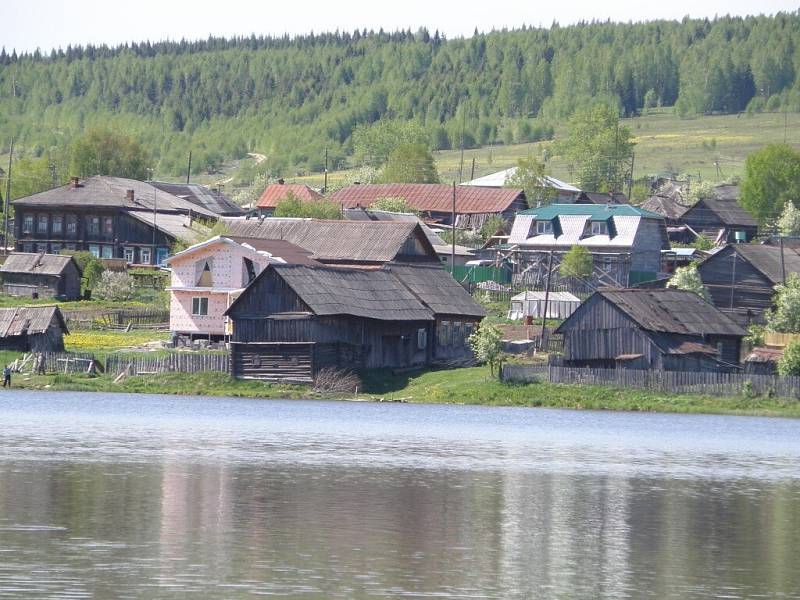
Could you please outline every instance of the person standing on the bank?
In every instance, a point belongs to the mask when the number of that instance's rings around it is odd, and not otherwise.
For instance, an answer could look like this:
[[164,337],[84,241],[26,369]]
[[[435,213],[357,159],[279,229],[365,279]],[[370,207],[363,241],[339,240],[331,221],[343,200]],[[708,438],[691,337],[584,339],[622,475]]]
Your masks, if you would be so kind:
[[11,387],[11,369],[7,364],[3,370],[3,387]]

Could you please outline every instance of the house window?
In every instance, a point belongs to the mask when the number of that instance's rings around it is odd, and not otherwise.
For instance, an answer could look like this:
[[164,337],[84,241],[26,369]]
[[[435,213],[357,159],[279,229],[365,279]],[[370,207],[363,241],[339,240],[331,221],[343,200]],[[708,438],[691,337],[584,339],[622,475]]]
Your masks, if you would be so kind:
[[607,223],[604,221],[592,221],[591,224],[591,235],[607,235],[608,233]]
[[89,236],[98,237],[100,233],[100,218],[95,216],[87,217],[87,233]]
[[66,231],[67,235],[72,237],[77,234],[77,219],[76,215],[67,215],[66,220]]
[[105,217],[103,220],[103,234],[109,238],[113,236],[113,229],[114,231],[113,222],[113,217]]
[[723,352],[724,346],[723,342],[720,341],[716,343],[717,356],[722,356]]
[[33,230],[34,224],[34,220],[33,215],[26,214],[23,219],[23,234],[30,234]]
[[208,297],[196,297],[192,299],[192,315],[200,316],[204,316],[208,314]]
[[124,248],[124,258],[127,263],[134,263],[135,257],[135,249],[132,247],[128,247]]
[[29,242],[22,244],[22,246],[23,252],[30,253],[34,252],[34,244]]
[[101,247],[102,257],[103,258],[113,258],[113,246],[108,245],[104,245]]
[[140,251],[140,256],[141,264],[150,264],[151,260],[151,250],[148,248],[142,248]]
[[97,244],[90,244],[89,247],[89,251],[92,255],[92,256],[96,258],[100,258],[100,246]]
[[36,252],[39,253],[47,253],[48,248],[46,243],[37,243],[36,246]]
[[246,276],[246,280],[243,284],[248,285],[257,277],[255,266],[252,260],[243,257],[244,269]]
[[419,328],[417,332],[417,349],[421,350],[427,348],[427,330],[423,328]]
[[39,214],[37,221],[37,233],[46,235],[48,231],[48,214]]
[[52,243],[51,246],[51,253],[54,254],[59,254],[62,248],[62,245],[58,243]]
[[552,221],[536,221],[536,235],[547,234],[553,234],[553,225]]
[[66,244],[65,245],[66,249],[70,250],[74,250],[73,251],[77,249],[77,247],[75,243],[68,243]]
[[63,215],[54,215],[52,218],[52,234],[57,235],[61,235],[63,232]]

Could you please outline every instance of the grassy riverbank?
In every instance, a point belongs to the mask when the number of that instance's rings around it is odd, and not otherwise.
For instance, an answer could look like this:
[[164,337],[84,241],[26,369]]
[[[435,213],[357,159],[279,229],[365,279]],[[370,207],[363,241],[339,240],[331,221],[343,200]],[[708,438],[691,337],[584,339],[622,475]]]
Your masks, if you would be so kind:
[[[426,371],[394,375],[382,370],[363,373],[363,387],[357,399],[429,403],[562,408],[592,410],[613,410],[676,413],[694,413],[800,417],[800,402],[791,399],[734,397],[724,398],[706,396],[659,394],[637,389],[541,383],[523,384],[508,384],[491,377],[486,366],[443,371]],[[82,375],[14,376],[14,388],[109,392],[225,396],[255,398],[323,398],[304,386],[277,385],[253,381],[234,380],[223,374],[206,372],[194,374],[173,373],[130,377],[116,384],[110,374],[92,378]]]

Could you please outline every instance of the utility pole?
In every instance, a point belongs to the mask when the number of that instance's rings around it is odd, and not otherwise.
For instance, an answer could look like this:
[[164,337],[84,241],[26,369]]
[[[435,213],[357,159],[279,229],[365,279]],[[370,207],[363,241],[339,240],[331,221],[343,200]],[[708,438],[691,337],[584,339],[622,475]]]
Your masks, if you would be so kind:
[[186,179],[187,186],[190,182],[191,167],[192,161],[192,152],[190,149],[188,157],[188,163]]
[[627,193],[628,201],[629,203],[631,200],[631,195],[632,185],[634,177],[634,171],[635,153],[632,151],[631,155],[630,174],[628,182],[628,189]]
[[[153,247],[151,259],[151,264],[156,265],[156,261],[157,247],[156,243],[157,231],[157,196],[156,198],[157,188],[153,185],[153,221],[152,244]],[[154,168],[148,168],[150,179],[150,181],[154,181]]]
[[328,169],[328,149],[326,146],[325,151],[325,156],[324,179],[324,183],[322,192],[324,195],[327,191]]
[[474,178],[475,167],[476,161],[475,157],[472,158],[471,173],[470,180],[473,180]]
[[548,263],[546,287],[545,292],[544,307],[542,317],[542,324],[539,342],[539,350],[542,350],[546,328],[546,320],[548,312],[549,296],[551,285],[551,274],[553,255],[553,250],[549,251]]
[[3,254],[7,254],[8,250],[8,221],[9,207],[11,191],[12,171],[12,166],[14,143],[14,139],[12,136],[10,146],[10,150],[7,175],[6,184],[6,196],[4,202],[3,213]]
[[466,118],[466,108],[463,109],[462,116],[462,127],[460,145],[460,154],[459,177],[459,184],[463,181],[462,177],[463,173],[464,151],[465,124]]
[[452,270],[451,272],[455,278],[455,257],[456,235],[456,184],[453,180],[452,187],[452,211],[451,215],[452,221],[452,235],[451,258],[451,266]]
[[782,277],[780,282],[785,284],[786,276],[785,266],[784,251],[784,242],[783,235],[779,236],[780,244],[780,251],[781,267],[781,271]]

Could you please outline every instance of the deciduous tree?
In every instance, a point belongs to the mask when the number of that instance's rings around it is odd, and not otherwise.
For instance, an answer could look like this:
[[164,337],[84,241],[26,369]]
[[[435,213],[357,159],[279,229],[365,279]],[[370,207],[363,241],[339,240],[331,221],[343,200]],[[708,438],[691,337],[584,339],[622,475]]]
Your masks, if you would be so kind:
[[674,288],[679,290],[690,291],[698,295],[708,302],[711,301],[709,292],[703,283],[701,279],[695,263],[691,263],[690,265],[677,268],[673,275],[667,283],[667,287]]
[[772,223],[777,219],[787,202],[800,202],[800,152],[787,145],[781,144],[771,144],[748,156],[745,163],[745,174],[741,187],[740,204],[762,225]]

